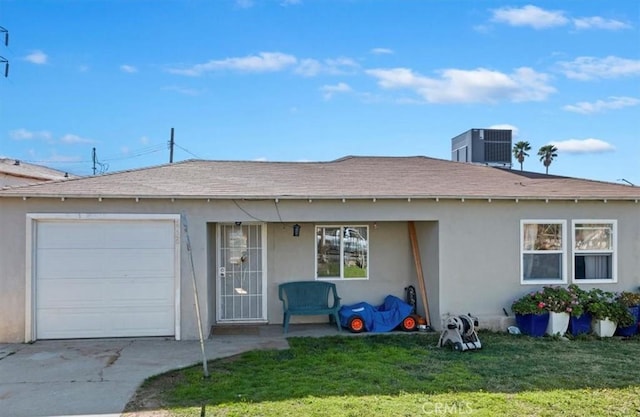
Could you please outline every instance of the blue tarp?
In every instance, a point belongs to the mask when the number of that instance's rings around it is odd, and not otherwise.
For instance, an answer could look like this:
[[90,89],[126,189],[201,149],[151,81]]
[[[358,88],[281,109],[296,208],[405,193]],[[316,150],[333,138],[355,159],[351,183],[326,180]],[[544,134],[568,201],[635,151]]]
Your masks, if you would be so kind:
[[356,304],[342,306],[339,312],[340,322],[343,327],[348,327],[349,319],[355,315],[360,316],[364,321],[366,330],[370,332],[387,332],[392,330],[402,323],[403,320],[411,314],[413,307],[399,298],[389,294],[385,299],[383,304],[377,307],[365,302],[361,302]]

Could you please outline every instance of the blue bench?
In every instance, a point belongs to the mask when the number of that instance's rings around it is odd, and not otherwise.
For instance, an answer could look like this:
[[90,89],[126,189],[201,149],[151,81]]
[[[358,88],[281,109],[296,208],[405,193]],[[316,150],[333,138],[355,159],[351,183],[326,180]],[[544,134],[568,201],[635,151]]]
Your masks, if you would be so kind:
[[288,330],[289,320],[292,315],[329,315],[329,318],[334,320],[339,331],[341,330],[340,322],[338,312],[340,308],[340,297],[338,297],[335,284],[330,282],[316,281],[298,281],[294,282],[290,282],[279,285],[279,298],[283,303],[283,312],[284,310],[283,323],[284,333],[286,334]]

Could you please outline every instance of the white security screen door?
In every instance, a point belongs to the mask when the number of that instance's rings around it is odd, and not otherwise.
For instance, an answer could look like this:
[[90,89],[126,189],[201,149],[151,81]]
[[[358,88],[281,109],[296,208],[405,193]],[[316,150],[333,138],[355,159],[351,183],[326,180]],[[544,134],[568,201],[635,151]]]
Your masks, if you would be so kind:
[[217,309],[219,322],[249,322],[266,321],[266,228],[264,224],[219,224],[218,233]]

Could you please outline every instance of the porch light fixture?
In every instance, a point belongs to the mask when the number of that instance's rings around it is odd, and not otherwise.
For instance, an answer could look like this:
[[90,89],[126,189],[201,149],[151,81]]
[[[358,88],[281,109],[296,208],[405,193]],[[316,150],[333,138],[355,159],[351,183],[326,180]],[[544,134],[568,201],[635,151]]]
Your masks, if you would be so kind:
[[301,226],[297,223],[293,225],[293,237],[299,237],[300,233]]

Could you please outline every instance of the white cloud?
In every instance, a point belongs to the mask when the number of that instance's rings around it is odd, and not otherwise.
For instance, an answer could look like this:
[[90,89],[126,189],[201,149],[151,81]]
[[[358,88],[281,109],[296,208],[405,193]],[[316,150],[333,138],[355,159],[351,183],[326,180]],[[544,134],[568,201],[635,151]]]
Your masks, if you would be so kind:
[[567,153],[598,153],[614,151],[615,147],[607,142],[597,139],[590,138],[588,139],[571,139],[563,141],[553,141],[549,143],[555,146],[559,151]]
[[254,1],[252,0],[235,0],[235,4],[239,7],[244,9],[253,7],[254,3]]
[[[491,10],[492,14],[491,22],[505,23],[511,26],[527,26],[537,29],[544,29],[569,25],[572,23],[576,30],[581,30],[599,29],[604,30],[619,30],[628,29],[632,27],[631,25],[622,21],[614,19],[610,19],[599,16],[568,18],[563,10],[546,10],[533,5],[528,5],[521,7],[504,7],[497,9]],[[486,27],[477,25],[476,30],[483,32],[486,31]]]
[[256,55],[241,57],[233,57],[220,60],[211,60],[203,64],[197,64],[189,68],[179,69],[176,68],[167,70],[174,74],[192,76],[199,76],[207,72],[222,70],[228,70],[244,72],[273,72],[282,70],[297,63],[296,57],[287,54],[276,52],[262,52]]
[[321,74],[336,75],[342,75],[355,72],[359,68],[359,64],[353,59],[344,57],[339,57],[341,58],[327,59],[321,61],[314,59],[302,59],[299,64],[295,69],[295,73],[303,76],[310,77],[316,76]]
[[378,47],[380,48],[372,48],[370,52],[375,55],[383,55],[388,54],[392,54],[395,52],[391,49],[387,48],[382,48]]
[[488,129],[497,129],[510,130],[512,131],[512,135],[513,137],[517,137],[519,133],[519,129],[516,126],[508,124],[497,124],[495,125],[489,126]]
[[29,62],[37,65],[41,65],[46,64],[48,60],[48,56],[43,52],[39,50],[36,50],[24,57],[25,60]]
[[163,90],[176,92],[180,94],[191,96],[197,96],[203,93],[203,91],[201,90],[183,87],[177,86],[168,86],[163,88]]
[[579,18],[573,19],[573,23],[576,29],[581,30],[595,29],[614,30],[628,29],[632,26],[622,21],[611,19],[607,19],[597,16],[593,17],[589,17]]
[[264,162],[268,161],[268,158],[266,157],[256,157],[258,158],[254,158],[253,161],[260,162]]
[[120,70],[123,72],[128,73],[137,73],[138,71],[138,69],[134,66],[124,64],[120,66]]
[[520,8],[514,7],[505,7],[492,10],[493,14],[492,21],[501,23],[505,23],[511,26],[529,26],[535,29],[542,29],[565,25],[570,21],[564,16],[564,12],[558,10],[550,11],[531,5],[527,5]]
[[71,134],[66,134],[60,138],[60,142],[62,143],[71,145],[76,144],[83,144],[94,143],[95,141],[90,139],[84,138],[77,135]]
[[542,101],[557,90],[548,84],[548,75],[539,73],[525,67],[517,69],[511,74],[480,68],[472,70],[448,69],[441,71],[441,76],[437,78],[428,77],[415,73],[410,69],[404,68],[382,69],[373,69],[365,72],[378,79],[378,85],[385,89],[411,89],[428,103],[465,103],[480,102],[491,103],[501,101],[523,102],[528,101]]
[[94,143],[95,141],[72,134],[67,134],[63,136],[58,140],[54,141],[52,135],[49,131],[31,131],[21,128],[9,132],[9,137],[14,140],[20,141],[35,140],[39,140],[51,143],[57,142],[65,144],[73,144]]
[[148,137],[144,136],[142,136],[139,141],[140,141],[140,143],[144,145],[148,145],[150,143],[150,139]]
[[310,77],[315,76],[319,74],[323,71],[323,66],[321,62],[317,60],[313,59],[303,59],[297,67],[296,66],[295,72],[301,75]]
[[33,149],[27,151],[31,159],[36,160],[42,163],[50,164],[61,163],[76,163],[82,161],[83,159],[82,157],[78,156],[62,155],[58,154],[56,150],[52,150],[49,156],[43,156]]
[[345,83],[341,82],[335,85],[323,85],[320,89],[323,93],[325,100],[330,100],[335,94],[340,93],[347,93],[352,91],[351,87]]
[[32,140],[36,139],[48,141],[51,140],[51,133],[47,131],[30,131],[24,128],[20,128],[9,132],[9,137],[14,140],[20,141],[21,140]]
[[557,63],[566,77],[573,79],[584,81],[600,78],[615,78],[627,76],[640,76],[640,60],[627,59],[614,56],[609,56],[605,58],[601,58],[582,56],[570,62],[565,61]]
[[626,107],[632,107],[640,104],[640,99],[629,97],[617,97],[613,96],[605,100],[598,100],[594,102],[579,102],[573,105],[564,105],[563,110],[584,114],[590,114],[619,109]]

